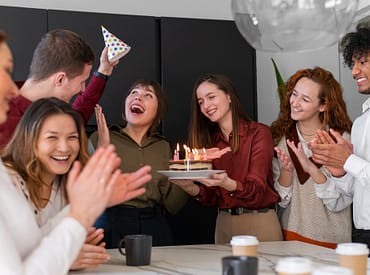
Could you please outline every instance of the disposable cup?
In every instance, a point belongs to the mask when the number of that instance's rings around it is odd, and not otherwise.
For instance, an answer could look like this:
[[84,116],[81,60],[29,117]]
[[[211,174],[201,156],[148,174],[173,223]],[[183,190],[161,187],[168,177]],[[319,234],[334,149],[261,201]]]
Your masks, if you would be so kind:
[[369,250],[366,244],[360,243],[342,243],[337,245],[336,252],[338,256],[339,265],[351,269],[354,275],[366,275],[367,269],[367,262]]
[[303,257],[285,257],[287,258],[283,258],[279,259],[276,267],[276,271],[278,275],[310,275],[312,271],[312,262],[310,259]]
[[259,242],[255,236],[247,235],[239,235],[237,236],[233,236],[231,241],[230,243],[232,247],[232,252],[234,256],[257,256],[257,250]]
[[322,267],[315,268],[312,273],[312,275],[353,275],[353,271],[348,268],[340,266],[320,266]]

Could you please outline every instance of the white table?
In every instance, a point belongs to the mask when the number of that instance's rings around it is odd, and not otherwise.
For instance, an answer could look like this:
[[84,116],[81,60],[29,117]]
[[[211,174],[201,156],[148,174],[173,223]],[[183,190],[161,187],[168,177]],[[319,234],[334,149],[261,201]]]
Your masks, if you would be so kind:
[[[107,275],[128,274],[136,274],[151,275],[155,274],[174,275],[186,275],[190,274],[203,275],[220,275],[222,272],[221,258],[232,254],[230,245],[190,245],[186,246],[153,247],[151,265],[134,267],[126,266],[124,262],[124,257],[116,250],[108,250],[112,257],[111,261],[96,268],[75,272],[69,274],[87,274],[92,275],[103,274]],[[279,242],[261,242],[258,249],[259,269],[258,275],[264,274],[275,275],[274,269],[277,261],[280,257],[295,256],[303,256],[311,258],[315,267],[323,265],[338,265],[336,255],[334,250],[318,246],[308,244],[296,241],[281,241]],[[370,274],[369,268],[367,274]]]

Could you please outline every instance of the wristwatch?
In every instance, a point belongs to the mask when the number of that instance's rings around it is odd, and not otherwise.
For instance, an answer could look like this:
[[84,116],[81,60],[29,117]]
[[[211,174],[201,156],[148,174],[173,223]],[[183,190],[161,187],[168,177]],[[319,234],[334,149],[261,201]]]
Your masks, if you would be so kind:
[[93,75],[94,73],[94,77],[95,76],[102,78],[104,80],[108,80],[108,78],[109,76],[99,72],[100,71],[94,71]]

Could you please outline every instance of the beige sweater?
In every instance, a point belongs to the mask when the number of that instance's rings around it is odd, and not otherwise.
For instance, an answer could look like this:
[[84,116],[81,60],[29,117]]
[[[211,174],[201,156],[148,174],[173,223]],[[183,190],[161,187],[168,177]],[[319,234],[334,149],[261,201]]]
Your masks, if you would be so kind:
[[[351,217],[351,206],[339,212],[332,212],[326,207],[321,199],[316,196],[313,179],[310,176],[303,185],[299,181],[296,171],[294,171],[293,184],[287,188],[280,185],[277,180],[280,172],[280,163],[275,158],[274,169],[275,188],[281,196],[281,205],[285,207],[281,216],[281,223],[287,240],[299,240],[314,243],[332,244],[332,248],[338,243],[351,241],[351,232],[352,228]],[[288,153],[285,136],[280,142],[278,147]],[[325,168],[319,168],[323,171],[329,181],[335,180]],[[302,144],[306,154],[310,157],[311,153],[304,141]]]

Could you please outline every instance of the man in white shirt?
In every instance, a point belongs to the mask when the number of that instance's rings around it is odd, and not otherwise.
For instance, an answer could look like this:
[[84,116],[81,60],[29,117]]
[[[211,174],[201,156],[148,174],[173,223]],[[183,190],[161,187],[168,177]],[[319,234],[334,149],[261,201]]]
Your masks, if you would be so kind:
[[[351,144],[343,140],[339,134],[330,129],[331,136],[327,133],[319,130],[315,138],[315,142],[310,144],[309,146],[313,153],[313,159],[317,162],[327,166],[335,167],[339,169],[343,169],[343,176],[334,187],[322,185],[322,196],[340,196],[340,193],[353,196],[353,217],[355,228],[353,232],[353,242],[360,242],[367,243],[370,248],[370,109],[370,98],[363,104],[363,114],[356,119],[353,125],[351,133]],[[344,60],[347,66],[352,69],[352,75],[358,86],[358,91],[362,94],[370,94],[370,27],[365,24],[358,24],[356,32],[347,33],[340,42]],[[340,200],[333,210],[339,210],[344,207],[344,202]]]

